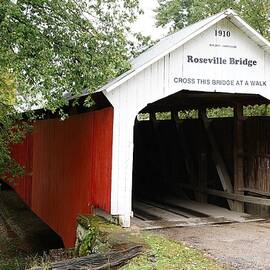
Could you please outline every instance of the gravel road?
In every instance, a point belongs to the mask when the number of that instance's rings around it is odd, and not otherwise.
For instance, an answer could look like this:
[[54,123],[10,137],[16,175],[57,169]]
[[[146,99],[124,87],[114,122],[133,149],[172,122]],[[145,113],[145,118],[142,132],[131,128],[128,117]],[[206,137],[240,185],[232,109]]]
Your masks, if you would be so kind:
[[247,270],[270,270],[270,221],[266,222],[259,222],[235,224],[196,227],[167,229],[156,231],[157,233],[162,234],[173,240],[183,242],[190,246],[194,247],[209,255],[216,260],[232,269]]

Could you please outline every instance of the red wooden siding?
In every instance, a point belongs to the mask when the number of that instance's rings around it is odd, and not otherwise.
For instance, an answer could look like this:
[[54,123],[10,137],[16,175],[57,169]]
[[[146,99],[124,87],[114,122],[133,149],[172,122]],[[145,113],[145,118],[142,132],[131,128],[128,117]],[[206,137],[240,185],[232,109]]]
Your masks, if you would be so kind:
[[12,182],[11,185],[21,198],[27,205],[31,207],[32,182],[32,158],[33,138],[31,134],[29,134],[22,143],[12,146],[11,152],[13,157],[20,165],[24,167],[25,171],[25,175],[24,176],[17,179]]
[[[98,207],[103,209],[109,213],[111,206],[111,182],[112,148],[113,108],[107,108],[103,110],[72,116],[64,122],[57,119],[44,120],[35,122],[33,137],[33,159],[30,151],[25,152],[27,141],[17,147],[14,156],[18,161],[33,160],[33,175],[32,184],[25,186],[24,180],[15,188],[25,201],[30,199],[23,194],[32,194],[31,205],[32,210],[57,233],[61,236],[66,247],[70,247],[74,246],[76,229],[76,217],[80,214],[86,214],[91,212],[92,206]],[[32,146],[28,148],[32,151]]]
[[95,112],[94,117],[92,140],[91,144],[92,148],[91,152],[92,156],[92,168],[90,186],[90,200],[92,204],[96,207],[103,209],[108,213],[110,213],[111,207],[111,182],[112,160],[113,121],[113,109],[111,108],[101,113]]

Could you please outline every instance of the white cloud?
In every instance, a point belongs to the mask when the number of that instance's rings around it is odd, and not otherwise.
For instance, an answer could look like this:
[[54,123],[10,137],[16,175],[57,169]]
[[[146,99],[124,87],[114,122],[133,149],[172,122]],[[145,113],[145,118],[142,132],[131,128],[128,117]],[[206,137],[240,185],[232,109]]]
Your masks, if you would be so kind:
[[155,25],[155,14],[153,10],[158,6],[157,0],[140,0],[140,5],[143,10],[144,10],[144,14],[139,17],[137,21],[133,26],[133,30],[137,32],[141,32],[145,35],[149,35],[154,39],[158,39],[164,36],[168,31],[168,29],[161,28],[161,27],[157,28]]

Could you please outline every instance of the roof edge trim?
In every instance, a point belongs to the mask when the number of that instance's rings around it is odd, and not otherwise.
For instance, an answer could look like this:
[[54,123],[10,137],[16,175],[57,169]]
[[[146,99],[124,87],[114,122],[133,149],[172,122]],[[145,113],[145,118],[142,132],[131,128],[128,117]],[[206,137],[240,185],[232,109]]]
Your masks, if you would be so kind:
[[109,92],[120,86],[131,79],[139,73],[148,67],[161,59],[173,51],[180,47],[200,34],[223,19],[227,18],[233,22],[233,20],[237,21],[241,26],[236,26],[240,29],[245,29],[246,34],[248,35],[250,34],[256,38],[258,45],[261,45],[261,47],[267,47],[270,51],[270,42],[254,29],[247,23],[242,19],[240,17],[234,10],[230,9],[226,9],[225,11],[219,13],[214,16],[212,20],[207,22],[202,26],[189,34],[180,41],[169,48],[159,55],[153,58],[136,69],[132,69],[126,72],[126,74],[121,75],[118,77],[124,76],[118,80],[114,83],[108,86],[104,85],[104,86],[97,90],[97,92]]
[[[245,28],[250,32],[258,39],[267,46],[270,47],[270,42],[254,29],[246,22],[237,14],[236,14],[232,17],[236,20],[244,27],[242,28]],[[229,17],[231,17],[230,15]]]
[[113,90],[136,75],[144,69],[158,61],[165,56],[181,46],[198,35],[203,32],[207,29],[221,20],[229,16],[229,15],[233,15],[237,13],[233,12],[233,14],[231,9],[230,9],[221,13],[215,18],[211,21],[207,23],[199,29],[190,34],[185,38],[158,56],[149,61],[123,78],[114,84],[105,89],[101,90],[104,91],[109,92]]

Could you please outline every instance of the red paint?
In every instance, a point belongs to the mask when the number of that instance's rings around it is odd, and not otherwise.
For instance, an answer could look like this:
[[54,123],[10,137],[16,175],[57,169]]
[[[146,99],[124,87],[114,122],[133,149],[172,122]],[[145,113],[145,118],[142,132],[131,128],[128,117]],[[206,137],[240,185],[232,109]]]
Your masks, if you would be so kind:
[[25,170],[25,175],[16,179],[12,182],[10,184],[26,204],[31,207],[32,182],[32,164],[33,138],[31,134],[29,134],[22,143],[18,144],[12,146],[11,152],[12,156]]
[[96,112],[93,118],[94,118],[91,148],[92,160],[92,167],[90,187],[90,199],[93,205],[96,207],[103,209],[108,213],[110,213],[111,207],[111,182],[112,160],[113,119],[113,109],[111,109],[106,111],[106,113],[100,113]]
[[[32,192],[31,208],[35,213],[57,233],[61,236],[66,247],[70,247],[74,246],[76,229],[76,219],[79,214],[87,214],[91,213],[92,206],[98,207],[103,209],[109,213],[111,206],[111,186],[112,150],[113,108],[110,107],[99,111],[91,112],[72,116],[68,119],[64,121],[54,119],[38,121],[35,123],[33,137],[33,172],[32,187],[27,186],[26,189]],[[31,154],[28,152],[21,156],[22,160],[32,160]],[[24,147],[20,150],[17,150],[16,156],[22,154]],[[16,189],[19,194],[24,192],[20,189]]]

